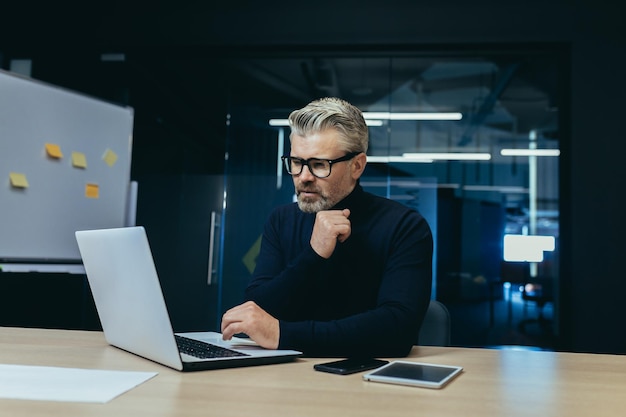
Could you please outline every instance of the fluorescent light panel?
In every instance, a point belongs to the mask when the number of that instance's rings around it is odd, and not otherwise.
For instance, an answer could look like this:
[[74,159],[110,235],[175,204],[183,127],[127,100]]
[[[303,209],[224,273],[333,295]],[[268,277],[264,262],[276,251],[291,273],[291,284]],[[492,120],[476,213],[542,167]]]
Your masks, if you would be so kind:
[[408,160],[475,160],[491,160],[491,153],[458,153],[454,152],[452,153],[404,153],[402,156]]
[[[368,162],[388,163],[392,162],[399,163],[424,162],[432,162],[436,160],[467,160],[482,161],[491,160],[491,154],[486,152],[473,153],[465,152],[444,152],[440,153],[405,153],[401,156],[368,156]],[[503,149],[500,155],[507,156],[560,156],[559,149]]]
[[430,163],[434,161],[431,159],[413,159],[413,160],[406,158],[403,156],[371,156],[367,155],[367,161],[373,163]]
[[503,156],[560,156],[560,149],[502,149],[499,153]]
[[[289,125],[288,119],[270,119],[269,121],[269,125],[271,126],[278,127],[288,127]],[[366,118],[366,124],[369,126],[382,126],[384,121],[380,120],[367,120]]]
[[[462,113],[458,112],[410,112],[404,113],[382,112],[362,112],[368,126],[380,126],[383,124],[382,120],[412,120],[433,121],[440,120],[457,121],[462,119]],[[288,119],[269,119],[269,126],[289,126]]]
[[466,191],[487,192],[498,192],[510,194],[514,193],[521,194],[528,194],[529,192],[528,188],[513,186],[499,186],[477,185],[466,185],[461,188]]
[[462,113],[458,112],[409,112],[405,113],[387,112],[362,112],[365,119],[401,120],[462,120]]

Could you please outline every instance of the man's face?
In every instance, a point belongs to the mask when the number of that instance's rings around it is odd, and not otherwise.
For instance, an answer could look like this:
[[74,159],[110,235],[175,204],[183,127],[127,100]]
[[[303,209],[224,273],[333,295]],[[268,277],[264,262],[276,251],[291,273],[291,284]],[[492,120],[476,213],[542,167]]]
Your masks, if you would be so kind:
[[[354,188],[358,176],[353,176],[352,160],[332,164],[330,177],[322,178],[316,178],[306,165],[300,174],[292,176],[298,201],[299,208],[305,212],[313,213],[331,208],[348,195]],[[292,134],[291,141],[291,156],[304,159],[315,158],[333,160],[344,156],[347,153],[339,148],[337,137],[338,133],[331,128],[325,131],[304,137]]]

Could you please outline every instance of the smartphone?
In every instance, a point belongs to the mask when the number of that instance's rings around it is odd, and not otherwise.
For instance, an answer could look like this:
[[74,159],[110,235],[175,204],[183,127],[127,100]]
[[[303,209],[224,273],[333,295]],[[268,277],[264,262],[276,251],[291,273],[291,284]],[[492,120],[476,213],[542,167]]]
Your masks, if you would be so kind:
[[367,381],[416,386],[430,388],[441,388],[451,381],[455,377],[460,374],[463,368],[459,366],[442,365],[401,361],[394,361],[374,371],[363,376],[363,379]]
[[314,365],[314,369],[318,371],[326,372],[343,375],[351,374],[363,371],[371,370],[382,366],[388,363],[389,361],[371,358],[350,358],[346,359],[323,363]]

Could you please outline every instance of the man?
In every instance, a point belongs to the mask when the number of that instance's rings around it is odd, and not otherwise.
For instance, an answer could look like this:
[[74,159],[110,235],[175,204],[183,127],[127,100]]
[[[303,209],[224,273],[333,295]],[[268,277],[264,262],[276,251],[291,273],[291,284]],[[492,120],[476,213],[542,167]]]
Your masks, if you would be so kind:
[[231,309],[224,314],[221,327],[224,339],[228,340],[237,333],[244,333],[265,348],[297,349],[309,356],[330,356],[339,357],[362,356],[399,357],[407,355],[415,342],[429,302],[431,289],[433,240],[429,226],[419,213],[399,203],[365,192],[358,182],[366,166],[368,142],[368,128],[361,112],[349,103],[337,98],[323,98],[291,113],[290,156],[283,157],[287,171],[292,175],[298,202],[276,208],[265,226],[256,268],[246,292],[247,302]]

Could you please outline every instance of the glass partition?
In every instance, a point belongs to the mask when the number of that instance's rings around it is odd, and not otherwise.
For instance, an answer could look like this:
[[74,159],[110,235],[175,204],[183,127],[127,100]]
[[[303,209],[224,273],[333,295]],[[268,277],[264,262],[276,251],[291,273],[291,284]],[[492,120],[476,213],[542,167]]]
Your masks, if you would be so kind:
[[[445,302],[453,311],[455,305],[490,303],[490,323],[502,319],[492,303],[503,300],[510,302],[515,290],[534,278],[548,279],[558,285],[559,187],[559,54],[552,51],[523,50],[507,51],[478,50],[458,52],[414,52],[406,51],[359,53],[353,51],[277,52],[258,53],[228,60],[229,110],[225,193],[222,309],[239,303],[256,261],[264,221],[274,206],[293,201],[292,179],[281,167],[279,157],[289,151],[289,128],[283,124],[290,111],[322,96],[339,96],[358,106],[365,113],[370,129],[369,162],[361,183],[366,190],[417,208],[430,223],[436,246],[433,269],[433,297]],[[470,344],[471,335],[456,336],[457,344]],[[484,331],[479,323],[474,331]]]

